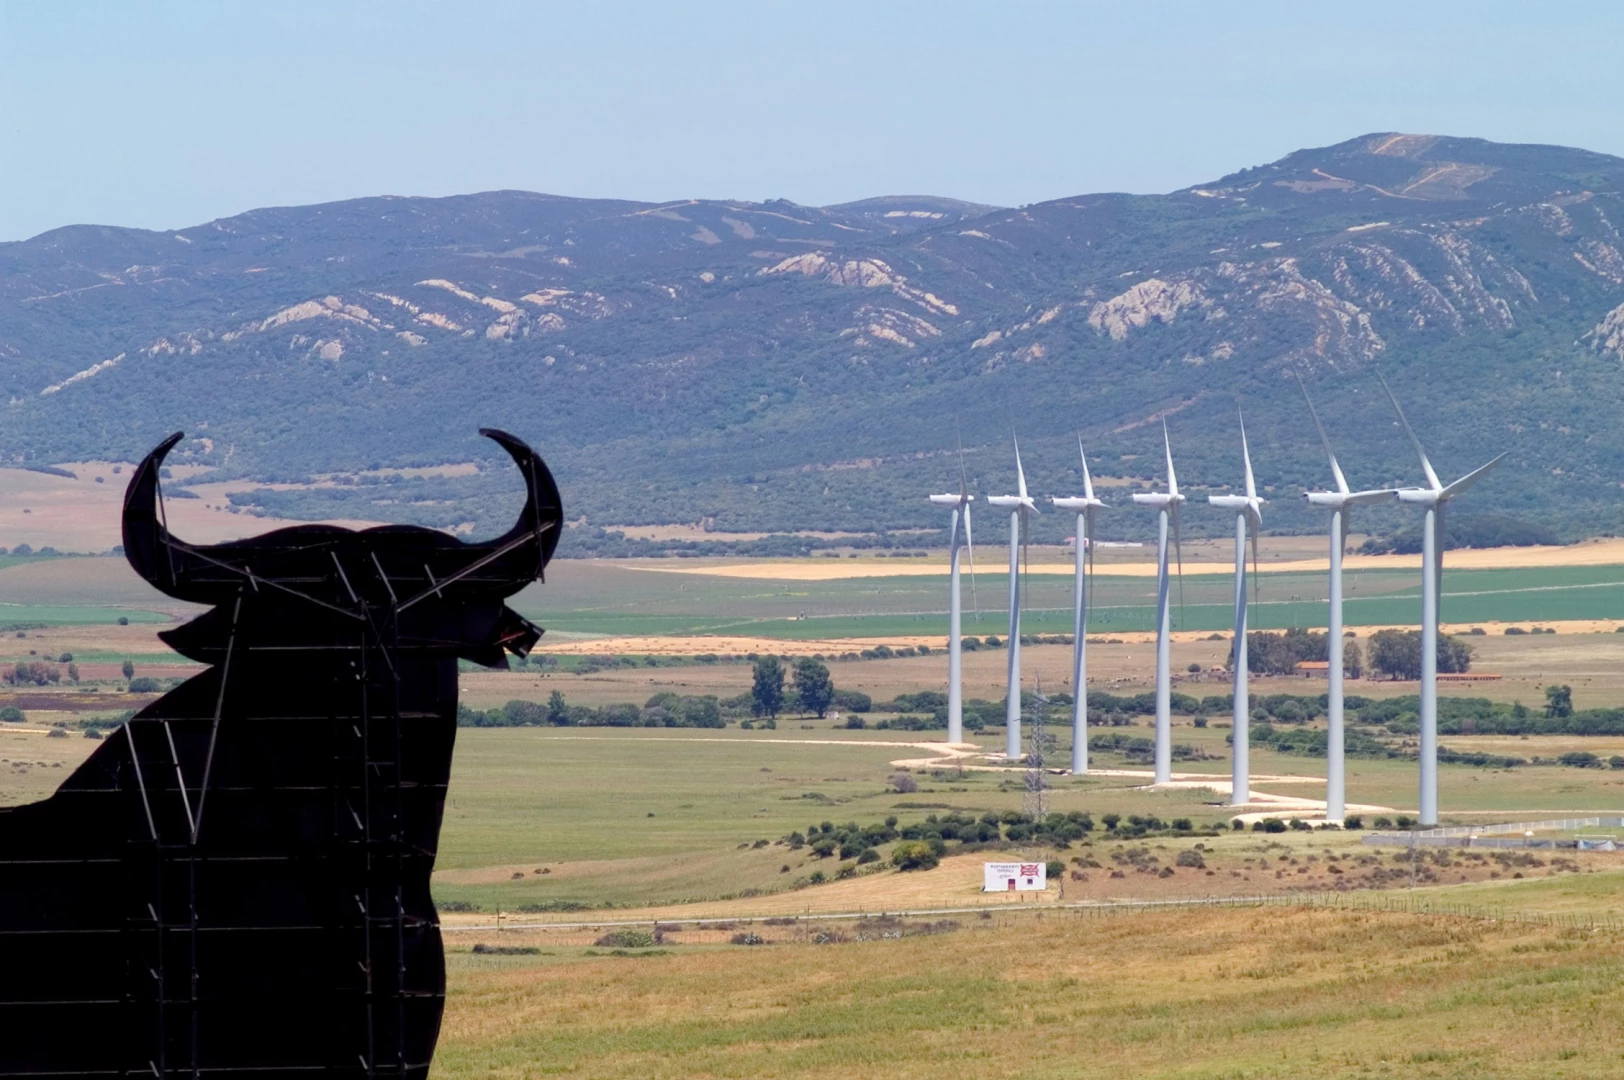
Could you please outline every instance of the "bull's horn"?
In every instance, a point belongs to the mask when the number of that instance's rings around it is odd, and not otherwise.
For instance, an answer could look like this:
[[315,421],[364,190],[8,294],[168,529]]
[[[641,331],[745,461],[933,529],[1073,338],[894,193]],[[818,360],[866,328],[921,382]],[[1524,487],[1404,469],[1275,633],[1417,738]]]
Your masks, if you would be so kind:
[[[527,498],[518,520],[505,535],[476,546],[483,548],[500,549],[514,543],[528,535],[535,538],[533,577],[539,579],[558,544],[563,523],[561,497],[554,478],[541,458],[523,441],[508,433],[493,428],[480,428],[480,434],[495,441],[507,451],[518,466],[525,479]],[[530,552],[522,547],[513,553],[528,562]]]
[[166,455],[184,436],[177,431],[153,449],[135,470],[126,492],[122,521],[123,543],[126,560],[138,574],[160,590],[173,596],[177,587],[170,544],[171,536],[159,515],[157,489],[160,468]]

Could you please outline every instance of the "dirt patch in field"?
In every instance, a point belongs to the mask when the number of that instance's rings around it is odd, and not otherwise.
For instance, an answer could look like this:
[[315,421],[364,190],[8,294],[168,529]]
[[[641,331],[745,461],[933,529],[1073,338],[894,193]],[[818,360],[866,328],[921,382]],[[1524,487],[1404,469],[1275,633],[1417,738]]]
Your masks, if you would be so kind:
[[[74,474],[73,478],[17,469],[0,469],[0,532],[9,548],[26,542],[36,548],[47,546],[74,552],[104,552],[121,543],[122,499],[134,467],[131,463],[87,462],[58,466]],[[255,535],[301,522],[231,512],[226,496],[227,490],[249,490],[263,485],[247,481],[209,486],[208,498],[165,500],[169,526],[188,541],[212,543]],[[346,521],[334,523],[357,529],[377,523]]]

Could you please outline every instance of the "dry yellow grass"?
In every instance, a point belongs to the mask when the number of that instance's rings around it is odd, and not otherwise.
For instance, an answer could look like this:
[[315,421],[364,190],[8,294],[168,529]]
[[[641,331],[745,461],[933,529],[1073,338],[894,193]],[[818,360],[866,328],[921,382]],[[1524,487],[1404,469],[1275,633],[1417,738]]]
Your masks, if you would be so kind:
[[[947,573],[945,553],[936,552],[928,559],[792,559],[741,562],[694,560],[672,565],[639,565],[645,571],[780,581],[814,581],[911,576],[941,576]],[[1624,539],[1601,538],[1574,545],[1457,550],[1446,554],[1446,567],[1456,569],[1514,569],[1548,567],[1607,566],[1624,564]],[[1101,548],[1095,567],[1102,574],[1145,578],[1157,574],[1154,547],[1137,548]],[[1292,544],[1260,564],[1261,573],[1320,572],[1328,570],[1328,557],[1302,556],[1301,538],[1282,538]],[[1210,572],[1233,564],[1223,544],[1209,541],[1185,545],[1185,571]],[[1353,556],[1345,558],[1345,570],[1420,570],[1420,555]],[[1070,554],[1049,549],[1032,553],[1028,573],[1071,575],[1075,567]],[[1007,564],[1007,548],[986,547],[980,551],[981,565],[994,569]]]
[[1618,1075],[1624,1043],[1624,945],[1617,935],[1435,917],[1317,910],[1249,909],[1084,917],[1057,914],[970,919],[955,933],[832,945],[678,946],[665,956],[588,956],[568,947],[537,956],[476,956],[459,936],[449,960],[450,992],[434,1076],[516,1078],[556,1072],[595,1078],[740,1077],[828,1078],[1051,1077],[1609,1077]]

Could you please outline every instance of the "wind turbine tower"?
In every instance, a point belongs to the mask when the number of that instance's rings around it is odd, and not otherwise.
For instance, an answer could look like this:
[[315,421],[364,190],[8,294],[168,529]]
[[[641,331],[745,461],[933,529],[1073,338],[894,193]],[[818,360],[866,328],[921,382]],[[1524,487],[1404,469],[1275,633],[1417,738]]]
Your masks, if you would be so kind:
[[1248,684],[1246,554],[1248,539],[1251,545],[1254,573],[1257,568],[1258,537],[1261,524],[1261,505],[1265,500],[1258,498],[1242,417],[1240,426],[1245,472],[1245,495],[1210,495],[1209,502],[1212,506],[1236,511],[1234,664],[1232,750],[1232,785],[1231,806],[1243,806],[1250,802],[1249,777],[1249,697]]
[[1020,558],[1029,524],[1029,516],[1037,513],[1035,504],[1028,493],[1016,439],[1015,446],[1018,481],[1018,494],[1014,496],[989,496],[987,500],[990,506],[1011,509],[1009,552],[1010,613],[1008,643],[1008,685],[1006,707],[1006,757],[1017,760],[1021,755],[1020,612],[1021,592]]
[[948,708],[948,743],[963,743],[962,700],[962,669],[960,541],[960,525],[962,520],[964,545],[969,548],[973,579],[973,547],[970,508],[975,496],[969,494],[961,449],[961,486],[959,494],[929,495],[931,504],[951,507],[950,576],[948,657],[949,663]]
[[1074,659],[1072,684],[1074,688],[1071,770],[1074,775],[1082,775],[1088,770],[1086,630],[1088,597],[1086,589],[1092,578],[1091,567],[1093,560],[1093,514],[1106,505],[1095,496],[1086,459],[1079,435],[1079,452],[1082,466],[1084,493],[1083,497],[1051,497],[1051,501],[1058,509],[1075,511],[1076,515],[1074,602]]
[[1379,379],[1417,453],[1428,486],[1421,488],[1405,488],[1395,491],[1399,501],[1424,507],[1423,536],[1421,677],[1420,694],[1420,780],[1419,817],[1422,826],[1435,826],[1438,821],[1437,763],[1437,659],[1445,514],[1447,502],[1465,491],[1506,456],[1505,452],[1450,484],[1443,486],[1392,392],[1378,372]]
[[1386,500],[1396,494],[1393,489],[1351,491],[1334,455],[1323,427],[1299,375],[1298,381],[1309,411],[1326,452],[1336,491],[1305,492],[1304,497],[1310,505],[1329,509],[1331,513],[1329,536],[1329,583],[1327,733],[1327,820],[1340,823],[1344,820],[1346,807],[1344,710],[1343,557],[1349,530],[1348,516],[1352,506]]
[[1158,511],[1158,586],[1155,705],[1156,709],[1154,782],[1165,783],[1171,780],[1170,688],[1170,602],[1168,553],[1169,529],[1171,525],[1181,565],[1182,558],[1178,535],[1179,510],[1185,499],[1178,491],[1166,426],[1164,421],[1164,448],[1166,452],[1168,488],[1167,493],[1136,493],[1132,497],[1135,504],[1156,507]]

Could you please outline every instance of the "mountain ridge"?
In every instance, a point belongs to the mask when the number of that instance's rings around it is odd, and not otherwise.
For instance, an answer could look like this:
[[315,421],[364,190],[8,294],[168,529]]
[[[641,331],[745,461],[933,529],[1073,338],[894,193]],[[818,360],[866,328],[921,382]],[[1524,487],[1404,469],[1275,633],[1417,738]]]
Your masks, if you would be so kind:
[[[32,464],[142,453],[156,431],[190,430],[176,458],[267,481],[373,467],[490,459],[472,431],[491,422],[525,434],[559,464],[569,498],[595,523],[714,521],[726,529],[897,528],[935,524],[912,496],[937,487],[955,415],[988,486],[1004,483],[1007,432],[1018,419],[1029,470],[1043,484],[1067,491],[1080,428],[1102,473],[1148,482],[1157,468],[1144,418],[1169,415],[1182,471],[1196,489],[1234,482],[1233,402],[1245,401],[1261,477],[1278,488],[1321,485],[1318,450],[1289,371],[1309,377],[1347,467],[1378,483],[1413,482],[1413,453],[1393,438],[1368,372],[1377,364],[1422,406],[1429,453],[1464,472],[1479,445],[1514,451],[1496,490],[1505,511],[1546,515],[1570,536],[1616,528],[1624,443],[1612,422],[1624,353],[1624,160],[1584,150],[1376,132],[1161,195],[1085,194],[1019,208],[991,208],[935,196],[884,196],[828,207],[695,199],[652,204],[499,191],[435,199],[381,196],[308,207],[266,208],[171,232],[75,225],[0,246],[0,369],[12,422],[0,436],[0,459]],[[382,507],[402,517],[496,522],[502,478],[425,487]],[[243,507],[356,518],[355,490],[331,497],[242,496]],[[1312,514],[1277,499],[1270,524],[1293,531],[1317,526]]]

